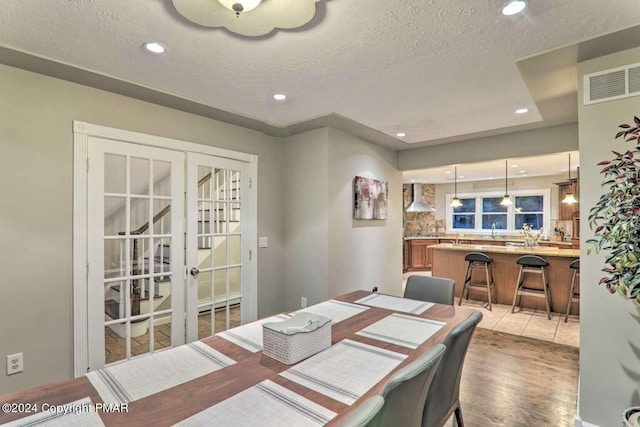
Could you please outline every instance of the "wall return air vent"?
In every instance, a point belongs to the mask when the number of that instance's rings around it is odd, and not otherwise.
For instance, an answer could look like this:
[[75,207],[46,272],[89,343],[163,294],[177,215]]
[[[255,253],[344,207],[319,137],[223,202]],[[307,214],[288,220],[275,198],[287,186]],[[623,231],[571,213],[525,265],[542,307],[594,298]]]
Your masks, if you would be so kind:
[[584,103],[585,105],[617,99],[640,95],[640,64],[632,64],[626,66],[599,72],[590,74],[584,76]]

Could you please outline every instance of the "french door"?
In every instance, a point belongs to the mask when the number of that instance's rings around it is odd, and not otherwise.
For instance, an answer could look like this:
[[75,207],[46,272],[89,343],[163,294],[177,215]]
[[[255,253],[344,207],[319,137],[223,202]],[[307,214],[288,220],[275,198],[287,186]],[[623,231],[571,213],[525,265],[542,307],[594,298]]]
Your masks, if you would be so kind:
[[187,153],[187,263],[188,276],[187,293],[187,341],[200,339],[249,321],[251,312],[246,305],[249,288],[249,265],[251,253],[249,246],[249,211],[246,207],[249,193],[249,164],[238,161],[193,153]]
[[184,343],[183,313],[184,307],[184,254],[183,215],[184,169],[183,154],[179,152],[114,141],[93,138],[89,141],[88,152],[90,163],[88,178],[88,261],[90,266],[88,297],[89,325],[89,359],[92,369],[167,347]]
[[[86,283],[82,284],[82,245],[74,242],[74,293],[79,296],[86,288],[86,302],[77,296],[74,306],[75,318],[80,320],[85,309],[86,335],[76,325],[76,375],[122,361],[202,338],[256,318],[256,297],[255,262],[252,258],[252,238],[255,234],[255,194],[250,194],[252,163],[187,150],[200,147],[193,144],[172,142],[178,149],[148,144],[149,137],[118,130],[119,141],[90,135],[80,147],[86,147],[87,172],[76,155],[75,174],[86,177],[86,203],[78,203],[86,208]],[[143,138],[143,143],[135,143],[135,138]]]

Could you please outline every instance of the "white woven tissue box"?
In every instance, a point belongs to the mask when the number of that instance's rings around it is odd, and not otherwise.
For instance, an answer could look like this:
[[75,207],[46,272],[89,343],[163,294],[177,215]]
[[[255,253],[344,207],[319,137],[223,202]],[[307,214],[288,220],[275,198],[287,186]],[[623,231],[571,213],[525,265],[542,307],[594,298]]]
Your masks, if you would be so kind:
[[279,322],[267,322],[263,324],[263,354],[273,358],[285,364],[292,364],[311,356],[331,346],[331,331],[332,319],[309,313],[300,313],[287,320]]

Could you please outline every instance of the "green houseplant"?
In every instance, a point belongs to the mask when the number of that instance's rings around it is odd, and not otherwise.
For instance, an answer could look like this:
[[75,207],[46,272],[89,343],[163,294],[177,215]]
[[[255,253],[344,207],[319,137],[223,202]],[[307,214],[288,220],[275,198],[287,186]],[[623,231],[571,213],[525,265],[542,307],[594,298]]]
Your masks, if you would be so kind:
[[595,238],[587,240],[590,245],[588,252],[606,250],[610,251],[606,260],[606,265],[602,270],[606,275],[600,279],[599,284],[604,284],[609,292],[613,293],[617,292],[640,303],[640,142],[638,138],[640,133],[640,119],[634,116],[634,125],[622,124],[615,138],[621,138],[625,141],[635,141],[635,148],[624,152],[613,151],[614,159],[599,162],[598,165],[603,166],[601,173],[605,176],[602,186],[608,189],[591,209],[588,219],[590,228],[594,230]]
[[[614,138],[635,143],[635,147],[625,152],[613,151],[614,158],[597,163],[602,167],[601,174],[605,176],[602,186],[608,189],[591,209],[588,219],[590,228],[594,230],[595,238],[587,240],[590,245],[588,252],[605,250],[609,251],[603,271],[606,275],[600,279],[599,284],[604,284],[609,292],[621,294],[639,304],[640,300],[640,137],[640,118],[634,115],[634,124],[621,124]],[[640,426],[640,407],[630,407],[623,412],[623,425],[630,427]]]

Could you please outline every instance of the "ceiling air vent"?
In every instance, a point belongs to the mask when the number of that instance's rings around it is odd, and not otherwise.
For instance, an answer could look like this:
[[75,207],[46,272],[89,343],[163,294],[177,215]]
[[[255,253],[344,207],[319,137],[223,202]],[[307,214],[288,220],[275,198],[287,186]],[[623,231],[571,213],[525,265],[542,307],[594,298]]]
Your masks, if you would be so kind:
[[584,103],[585,105],[617,99],[640,95],[640,63],[617,68],[586,75],[584,77]]

